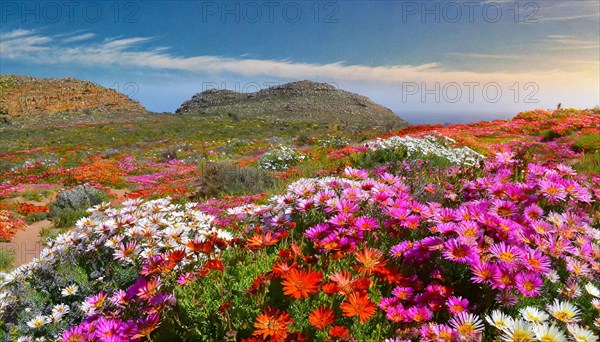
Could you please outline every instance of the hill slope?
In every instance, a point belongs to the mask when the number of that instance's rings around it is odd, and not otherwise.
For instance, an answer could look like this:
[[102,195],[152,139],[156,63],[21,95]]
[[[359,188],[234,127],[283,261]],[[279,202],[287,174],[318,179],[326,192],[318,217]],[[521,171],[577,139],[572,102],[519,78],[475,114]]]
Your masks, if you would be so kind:
[[236,118],[265,117],[278,119],[287,122],[293,122],[297,121],[310,122],[320,125],[335,126],[345,130],[362,130],[366,129],[389,130],[404,127],[409,124],[396,115],[389,109],[375,103],[366,97],[353,93],[337,89],[329,84],[309,81],[298,81],[268,88],[254,93],[240,93],[228,90],[209,90],[195,95],[179,107],[175,113],[182,114],[193,114],[224,115]]
[[129,112],[146,112],[145,108],[139,103],[112,89],[103,87],[88,81],[83,81],[72,78],[39,78],[15,75],[0,75],[0,114],[11,117],[38,115],[62,112],[77,112],[87,110],[104,112],[103,111],[123,110]]

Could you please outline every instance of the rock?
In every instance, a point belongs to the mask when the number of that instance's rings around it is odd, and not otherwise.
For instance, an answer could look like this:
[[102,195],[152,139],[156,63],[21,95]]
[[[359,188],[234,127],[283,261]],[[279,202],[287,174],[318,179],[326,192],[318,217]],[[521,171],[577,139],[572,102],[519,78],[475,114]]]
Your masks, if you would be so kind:
[[51,206],[52,214],[66,209],[79,210],[85,209],[101,203],[106,200],[107,195],[103,192],[91,186],[79,185],[74,188],[65,191],[58,194],[55,202]]
[[236,118],[242,120],[246,118],[267,118],[281,123],[288,122],[303,122],[325,126],[337,125],[351,131],[369,129],[386,130],[403,128],[409,124],[396,115],[389,109],[375,103],[366,97],[339,89],[327,83],[319,83],[305,80],[275,86],[252,93],[246,94],[228,90],[209,90],[196,94],[177,109],[176,113],[181,114],[219,115],[223,116],[229,113],[236,113]]
[[143,113],[148,112],[142,105],[113,89],[103,87],[88,81],[78,80],[70,77],[58,79],[54,78],[37,78],[28,76],[10,75],[0,75],[0,113],[5,113],[10,117],[39,115],[63,112],[70,113],[81,113],[88,114],[92,112],[105,112],[111,110],[123,110],[128,112]]

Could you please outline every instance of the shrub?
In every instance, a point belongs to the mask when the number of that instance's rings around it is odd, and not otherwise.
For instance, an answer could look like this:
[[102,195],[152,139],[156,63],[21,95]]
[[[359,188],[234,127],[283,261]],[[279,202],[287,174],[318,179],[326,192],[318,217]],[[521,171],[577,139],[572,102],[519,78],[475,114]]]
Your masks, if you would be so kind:
[[333,148],[338,149],[346,146],[350,144],[350,139],[340,136],[332,136],[317,140],[317,145],[324,148]]
[[307,157],[291,147],[287,146],[281,146],[276,149],[269,151],[265,153],[259,158],[258,162],[258,166],[260,169],[271,170],[284,170],[296,164]]
[[73,226],[77,220],[86,215],[86,209],[93,206],[100,204],[108,199],[107,195],[102,191],[90,186],[80,185],[65,191],[58,194],[56,201],[51,206],[50,215],[54,220],[54,224],[57,228],[61,228]]
[[394,136],[387,139],[378,139],[368,143],[372,150],[377,150],[381,149],[388,150],[393,150],[399,147],[404,147],[407,151],[407,157],[418,158],[422,156],[429,158],[431,157],[437,159],[442,158],[453,164],[476,165],[483,159],[482,155],[467,147],[454,147],[455,141],[450,138],[434,135],[428,135],[423,138],[403,137]]
[[222,163],[211,162],[200,165],[200,178],[198,184],[198,189],[195,196],[202,197],[213,197],[224,194],[233,195],[255,194],[263,192],[273,186],[273,178],[270,173],[264,170],[253,167],[241,167],[232,165],[228,163]]

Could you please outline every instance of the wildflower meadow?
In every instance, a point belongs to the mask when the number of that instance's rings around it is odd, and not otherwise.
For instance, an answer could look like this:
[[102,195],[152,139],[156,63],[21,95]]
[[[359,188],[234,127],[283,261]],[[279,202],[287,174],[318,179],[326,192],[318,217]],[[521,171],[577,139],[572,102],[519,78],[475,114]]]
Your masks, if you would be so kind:
[[[34,260],[0,272],[0,338],[9,341],[387,341],[596,341],[600,340],[600,113],[590,110],[524,111],[511,120],[444,126],[411,126],[383,136],[356,137],[327,135],[304,141],[291,138],[283,144],[258,138],[252,141],[227,140],[181,145],[164,154],[165,146],[109,153],[53,147],[47,149],[10,151],[0,185],[0,240],[8,242],[29,224],[42,220],[68,222],[45,232],[44,248]],[[54,196],[80,185],[92,187],[102,201],[81,209],[65,199],[65,210],[56,213]],[[212,170],[223,173],[222,181],[201,167],[208,162],[230,162]],[[199,184],[216,184],[209,196],[196,194]],[[261,174],[261,192],[256,193],[254,174]]]

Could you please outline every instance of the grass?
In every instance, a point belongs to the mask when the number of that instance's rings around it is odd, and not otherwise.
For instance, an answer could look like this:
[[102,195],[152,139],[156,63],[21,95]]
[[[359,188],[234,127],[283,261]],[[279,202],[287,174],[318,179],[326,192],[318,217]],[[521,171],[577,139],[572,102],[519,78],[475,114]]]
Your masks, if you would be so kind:
[[575,169],[580,173],[596,174],[600,174],[600,154],[599,150],[594,152],[587,153],[582,156],[575,165]]
[[6,272],[11,270],[12,269],[15,256],[13,252],[2,249],[0,249],[0,272]]
[[581,151],[596,151],[600,150],[600,134],[594,133],[586,133],[588,134],[578,135],[574,136],[573,139],[575,142],[573,146],[576,150]]

